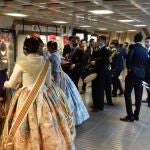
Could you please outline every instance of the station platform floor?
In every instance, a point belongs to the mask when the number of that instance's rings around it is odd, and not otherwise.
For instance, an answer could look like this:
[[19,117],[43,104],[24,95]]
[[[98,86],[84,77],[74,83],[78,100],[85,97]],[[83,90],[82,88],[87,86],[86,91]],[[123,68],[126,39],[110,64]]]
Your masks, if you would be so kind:
[[[126,114],[124,99],[124,97],[113,98],[113,102],[116,106],[107,106],[106,104],[103,112],[91,112],[90,108],[91,102],[91,94],[90,87],[88,87],[86,94],[82,95],[84,100],[86,104],[89,109],[90,115],[90,119],[83,124],[77,128],[76,149],[77,150],[150,150],[150,109],[147,105],[147,103],[142,103],[142,105],[140,115],[140,120],[138,121],[134,121],[133,123],[127,122],[123,122],[119,121],[120,117],[124,117]],[[144,89],[143,99],[146,99],[147,94],[145,90]],[[134,95],[132,95],[133,97],[133,105],[134,103]],[[134,104],[133,107],[134,109]]]

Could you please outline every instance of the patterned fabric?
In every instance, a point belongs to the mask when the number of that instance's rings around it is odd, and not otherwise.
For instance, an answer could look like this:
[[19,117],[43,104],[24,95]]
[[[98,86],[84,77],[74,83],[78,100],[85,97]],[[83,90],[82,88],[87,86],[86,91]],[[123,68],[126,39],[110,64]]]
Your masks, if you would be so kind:
[[52,75],[54,75],[56,72],[58,75],[57,85],[60,86],[61,84],[61,68],[60,63],[61,65],[61,59],[58,53],[59,52],[55,52],[51,54],[50,58],[52,70],[50,71],[52,71]]
[[80,94],[78,90],[73,82],[70,78],[65,72],[63,76],[65,77],[62,77],[62,80],[65,80],[61,82],[66,84],[64,85],[66,86],[62,86],[65,87],[65,88],[67,99],[69,103],[69,104],[74,116],[76,125],[80,125],[81,124],[89,118],[89,115],[87,110],[84,104]]
[[89,115],[86,108],[80,95],[78,90],[75,85],[67,74],[64,73],[61,68],[61,61],[60,56],[58,52],[56,52],[51,55],[50,60],[52,60],[52,74],[53,76],[53,72],[58,72],[59,76],[59,78],[57,84],[62,88],[65,93],[67,97],[67,100],[71,109],[72,110],[75,121],[75,124],[78,125],[82,124],[83,122],[89,118]]
[[[67,108],[68,104],[67,105],[66,99],[62,91],[56,86],[52,82],[52,84],[48,89],[48,87],[43,91],[42,89],[39,93],[34,103],[31,107],[24,121],[21,126],[18,130],[15,136],[13,143],[13,150],[66,150],[70,150],[74,149],[73,141],[75,136],[75,129],[72,118],[71,113],[69,108]],[[12,100],[9,111],[7,116],[6,121],[3,132],[2,139],[3,143],[6,136],[6,132],[8,128],[8,132],[9,131],[16,117],[24,103],[24,101],[29,93],[30,91],[26,88],[22,88],[24,89],[19,89],[15,94]]]

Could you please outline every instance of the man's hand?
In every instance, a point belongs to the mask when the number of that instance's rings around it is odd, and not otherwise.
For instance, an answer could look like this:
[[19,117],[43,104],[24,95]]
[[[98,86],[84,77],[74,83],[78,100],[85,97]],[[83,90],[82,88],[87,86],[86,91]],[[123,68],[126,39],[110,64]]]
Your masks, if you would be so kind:
[[74,69],[76,65],[74,64],[73,64],[70,66],[70,70],[73,70]]
[[91,61],[90,64],[94,66],[96,62],[95,61]]

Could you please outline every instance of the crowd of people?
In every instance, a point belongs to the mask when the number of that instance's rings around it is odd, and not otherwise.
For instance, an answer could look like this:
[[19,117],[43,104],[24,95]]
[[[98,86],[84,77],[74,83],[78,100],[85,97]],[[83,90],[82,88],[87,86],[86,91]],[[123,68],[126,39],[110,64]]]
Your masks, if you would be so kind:
[[[62,64],[62,66],[64,70],[70,77],[75,84],[78,89],[79,78],[80,79],[81,78],[83,82],[82,87],[82,91],[79,93],[84,94],[86,91],[86,84],[84,81],[85,76],[86,78],[86,73],[88,70],[88,68],[93,68],[96,73],[97,73],[97,78],[92,81],[92,85],[93,111],[97,111],[105,109],[104,108],[104,91],[106,94],[107,104],[113,106],[112,97],[122,96],[124,92],[121,82],[119,77],[120,77],[121,72],[124,70],[125,66],[125,61],[127,54],[127,43],[125,43],[126,45],[121,47],[118,41],[119,40],[112,40],[110,44],[111,45],[107,45],[107,40],[105,36],[99,36],[97,43],[93,40],[95,39],[90,39],[89,44],[90,45],[88,45],[86,40],[82,39],[81,42],[78,37],[74,36],[73,36],[69,38],[70,43],[64,47],[63,54],[64,59],[68,62],[66,66],[66,64]],[[112,86],[113,84],[113,89],[111,88]],[[119,89],[119,94],[118,92]]]
[[[3,53],[0,53],[0,80],[1,84],[0,89],[0,102],[3,102],[7,96],[5,94],[7,88],[13,88],[15,89],[5,122],[1,138],[0,147],[2,149],[16,149],[20,150],[24,149],[28,150],[32,149],[67,150],[74,150],[75,148],[74,142],[76,133],[75,126],[81,125],[84,122],[89,118],[89,114],[80,94],[85,94],[87,84],[84,79],[86,78],[90,68],[96,75],[92,81],[91,92],[93,103],[92,108],[94,112],[103,111],[104,109],[104,94],[106,94],[107,105],[114,106],[112,97],[125,96],[125,100],[127,115],[119,120],[123,121],[127,121],[131,122],[139,120],[139,116],[143,90],[142,81],[145,81],[148,87],[150,83],[150,61],[149,57],[150,51],[150,39],[149,37],[145,39],[145,49],[141,43],[144,37],[139,33],[135,35],[134,42],[136,43],[129,45],[126,41],[123,45],[119,44],[118,40],[112,40],[108,46],[106,36],[99,36],[97,42],[90,38],[89,44],[85,39],[80,40],[78,37],[74,36],[69,37],[69,44],[64,46],[62,57],[58,50],[57,42],[53,41],[49,41],[47,44],[47,52],[43,51],[44,42],[40,38],[34,35],[25,39],[23,49],[24,57],[18,59],[15,65],[12,75],[8,81],[5,73],[7,68],[4,59]],[[127,69],[127,74],[125,80],[125,88],[123,88],[120,76],[125,69]],[[135,94],[135,111],[133,112],[132,107],[131,94],[133,87]],[[147,90],[148,95],[147,102],[150,107],[150,93],[148,88]],[[78,87],[80,78],[82,82],[82,89],[80,92]],[[0,52],[4,51],[2,45]]]

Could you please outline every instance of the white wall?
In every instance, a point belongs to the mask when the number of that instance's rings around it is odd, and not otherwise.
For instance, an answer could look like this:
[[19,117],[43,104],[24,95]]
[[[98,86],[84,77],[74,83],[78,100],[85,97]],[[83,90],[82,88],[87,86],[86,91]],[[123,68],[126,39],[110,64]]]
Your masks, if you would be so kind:
[[110,42],[115,39],[119,40],[119,44],[120,43],[128,42],[129,44],[133,43],[134,37],[137,32],[124,32],[122,33],[112,32],[110,38]]
[[19,56],[19,58],[23,56],[24,55],[23,52],[23,44],[25,39],[27,35],[21,35],[21,34],[17,36],[17,59]]

